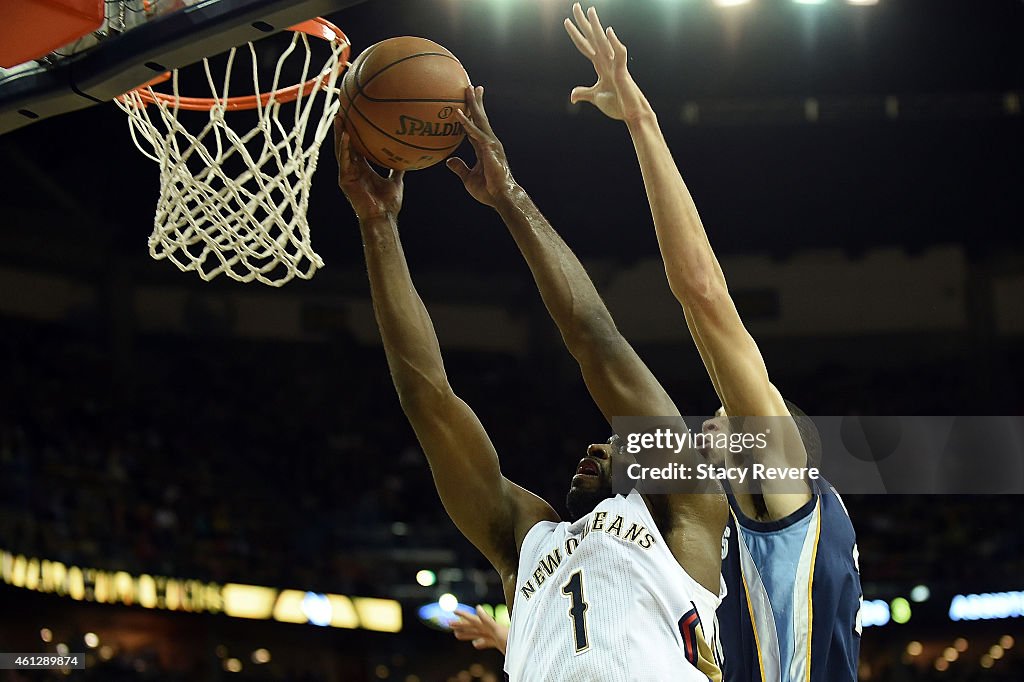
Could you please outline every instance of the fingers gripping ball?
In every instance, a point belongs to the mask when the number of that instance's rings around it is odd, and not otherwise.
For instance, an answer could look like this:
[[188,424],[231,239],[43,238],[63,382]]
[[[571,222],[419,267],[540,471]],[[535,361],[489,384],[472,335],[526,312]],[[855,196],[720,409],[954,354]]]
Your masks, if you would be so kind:
[[340,117],[356,151],[376,164],[398,170],[422,169],[440,162],[454,151],[464,139],[465,132],[455,113],[456,109],[465,109],[465,91],[470,82],[466,71],[452,53],[437,43],[418,37],[396,37],[378,43],[366,49],[347,70],[342,82]]

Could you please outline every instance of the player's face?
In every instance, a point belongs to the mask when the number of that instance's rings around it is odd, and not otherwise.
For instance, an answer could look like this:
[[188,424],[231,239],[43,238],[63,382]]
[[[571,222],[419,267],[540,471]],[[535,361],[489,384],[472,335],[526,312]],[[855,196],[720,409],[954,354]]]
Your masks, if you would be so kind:
[[612,437],[607,443],[590,445],[587,449],[587,454],[579,463],[572,479],[566,502],[568,509],[573,520],[580,518],[593,510],[599,502],[613,496],[611,482],[612,460],[620,447],[616,437]]
[[[731,429],[730,420],[723,407],[718,408],[713,417],[705,421],[702,426],[702,433],[707,434],[731,434]],[[710,447],[703,447],[699,449],[701,454],[713,464],[718,465],[724,465],[728,452],[728,448]]]

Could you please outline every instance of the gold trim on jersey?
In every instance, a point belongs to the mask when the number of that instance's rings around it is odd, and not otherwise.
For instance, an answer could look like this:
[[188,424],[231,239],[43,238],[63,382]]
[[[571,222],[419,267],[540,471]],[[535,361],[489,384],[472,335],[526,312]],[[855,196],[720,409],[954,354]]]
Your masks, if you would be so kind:
[[813,550],[811,558],[807,592],[808,600],[808,622],[806,682],[810,682],[811,678],[812,644],[813,630],[813,582],[817,551],[818,551],[821,528],[821,515],[820,510],[821,502],[819,496],[816,512],[817,520]]
[[703,625],[701,622],[695,632],[697,639],[697,659],[696,668],[703,674],[707,676],[710,682],[722,682],[722,672],[715,660],[713,649],[705,638],[703,630]]
[[754,636],[755,648],[757,655],[761,682],[766,682],[763,659],[759,635],[758,634],[757,623],[750,597],[750,593],[746,578],[741,568],[741,580],[743,584],[743,590],[744,596],[747,606],[751,624],[751,628]]

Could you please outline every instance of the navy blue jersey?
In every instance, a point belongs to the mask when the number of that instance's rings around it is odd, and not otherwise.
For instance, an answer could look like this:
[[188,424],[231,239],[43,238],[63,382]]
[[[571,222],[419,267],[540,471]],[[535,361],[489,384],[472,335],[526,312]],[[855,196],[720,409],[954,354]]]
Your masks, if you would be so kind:
[[858,618],[862,598],[855,533],[849,516],[835,489],[823,479],[812,481],[814,494],[809,502],[782,521],[758,522],[746,517],[730,494],[730,518],[723,539],[722,574],[727,592],[717,612],[724,660],[723,670],[725,682],[857,682],[861,626]]

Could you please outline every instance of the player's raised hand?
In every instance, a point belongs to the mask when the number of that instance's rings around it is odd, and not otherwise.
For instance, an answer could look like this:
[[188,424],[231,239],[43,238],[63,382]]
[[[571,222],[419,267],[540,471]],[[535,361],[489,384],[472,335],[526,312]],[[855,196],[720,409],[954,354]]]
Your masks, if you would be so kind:
[[469,116],[457,109],[457,116],[465,129],[476,156],[476,164],[471,168],[461,159],[456,157],[450,158],[446,163],[447,167],[459,176],[468,192],[479,202],[495,208],[499,201],[510,196],[516,185],[510,170],[503,146],[494,133],[483,106],[483,86],[474,87],[470,86],[466,91],[466,103],[469,110]]
[[334,121],[335,151],[339,167],[339,186],[354,209],[358,218],[363,221],[381,217],[396,217],[402,205],[404,171],[391,170],[386,177],[377,173],[364,158],[351,145],[348,134],[344,132],[340,117]]
[[620,41],[611,27],[603,28],[596,10],[593,6],[585,13],[578,2],[572,7],[573,19],[567,18],[564,23],[567,33],[579,51],[591,61],[597,74],[597,81],[594,85],[573,87],[570,97],[572,103],[589,102],[613,119],[631,121],[650,111],[650,106],[628,71],[626,46]]
[[450,626],[457,639],[461,641],[470,641],[475,649],[482,650],[496,647],[503,655],[506,650],[508,630],[505,626],[499,624],[480,607],[478,606],[475,614],[457,610],[455,614],[460,619],[452,622]]

